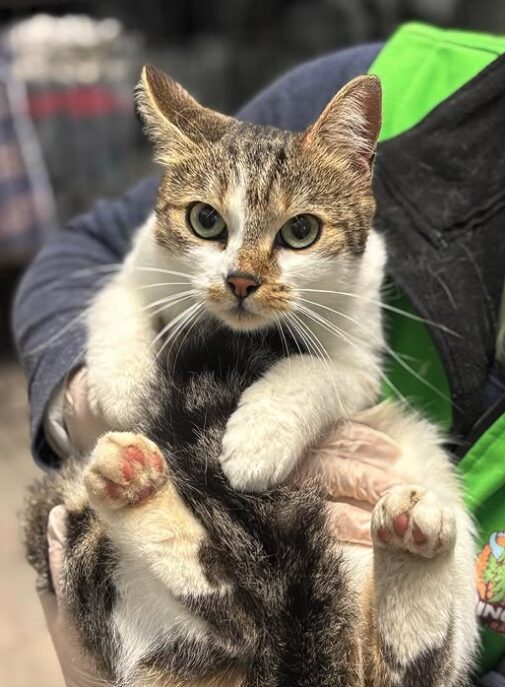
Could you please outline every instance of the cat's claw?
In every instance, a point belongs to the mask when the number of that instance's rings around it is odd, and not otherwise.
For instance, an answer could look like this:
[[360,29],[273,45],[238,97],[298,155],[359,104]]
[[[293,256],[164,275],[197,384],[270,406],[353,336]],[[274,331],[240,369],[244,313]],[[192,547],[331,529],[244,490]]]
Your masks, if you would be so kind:
[[137,505],[154,495],[167,480],[168,472],[166,462],[155,444],[141,435],[125,432],[109,432],[98,440],[84,475],[84,482],[91,502],[96,505],[106,506],[114,510],[123,507]]
[[375,545],[380,548],[406,551],[422,557],[433,558],[454,548],[456,533],[456,524],[453,509],[444,505],[434,493],[416,485],[403,485],[391,488],[380,500],[375,507],[372,514],[372,537]]

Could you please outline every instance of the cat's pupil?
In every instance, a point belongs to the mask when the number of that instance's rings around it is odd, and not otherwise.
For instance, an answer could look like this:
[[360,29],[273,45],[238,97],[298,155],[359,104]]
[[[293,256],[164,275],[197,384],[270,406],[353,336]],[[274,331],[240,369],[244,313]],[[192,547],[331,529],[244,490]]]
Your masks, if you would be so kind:
[[205,229],[212,229],[215,225],[218,218],[216,210],[210,206],[204,206],[200,211],[198,216],[201,226]]
[[293,235],[296,239],[301,240],[305,239],[311,231],[311,227],[310,223],[304,216],[299,216],[294,218],[292,222],[291,229]]

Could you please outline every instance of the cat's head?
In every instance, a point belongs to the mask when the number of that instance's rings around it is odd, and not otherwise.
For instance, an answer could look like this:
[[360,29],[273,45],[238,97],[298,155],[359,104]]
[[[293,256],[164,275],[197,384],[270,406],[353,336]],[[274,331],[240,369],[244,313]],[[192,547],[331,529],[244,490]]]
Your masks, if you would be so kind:
[[137,103],[163,172],[156,207],[156,241],[171,254],[181,257],[191,275],[192,282],[206,308],[234,330],[250,330],[270,326],[296,309],[301,289],[326,278],[339,285],[348,285],[365,248],[375,209],[371,183],[373,160],[381,122],[381,91],[379,79],[370,75],[356,78],[339,91],[314,124],[301,134],[245,123],[202,107],[178,84],[152,67],[145,67],[137,91]]

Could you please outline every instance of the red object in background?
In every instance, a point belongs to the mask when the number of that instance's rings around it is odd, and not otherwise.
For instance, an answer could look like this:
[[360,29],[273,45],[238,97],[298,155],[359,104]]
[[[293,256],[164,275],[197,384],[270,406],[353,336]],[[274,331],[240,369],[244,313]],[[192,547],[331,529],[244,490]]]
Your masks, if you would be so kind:
[[57,89],[49,89],[45,91],[29,94],[28,98],[30,115],[35,119],[40,119],[60,114],[65,114],[75,117],[91,117],[120,112],[127,112],[132,110],[131,98],[123,98],[112,90],[102,86],[80,86]]

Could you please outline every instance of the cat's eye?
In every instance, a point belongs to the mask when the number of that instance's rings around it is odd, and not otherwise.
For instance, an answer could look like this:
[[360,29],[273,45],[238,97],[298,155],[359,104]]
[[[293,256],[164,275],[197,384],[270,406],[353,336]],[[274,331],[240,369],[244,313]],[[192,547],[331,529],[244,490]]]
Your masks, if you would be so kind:
[[195,234],[201,238],[208,240],[218,240],[224,237],[226,230],[226,223],[217,210],[210,205],[202,202],[197,202],[189,208],[188,221]]
[[320,225],[319,221],[315,216],[308,214],[300,214],[287,221],[281,228],[278,234],[278,241],[280,245],[294,249],[303,249],[312,245],[318,238],[320,234]]

